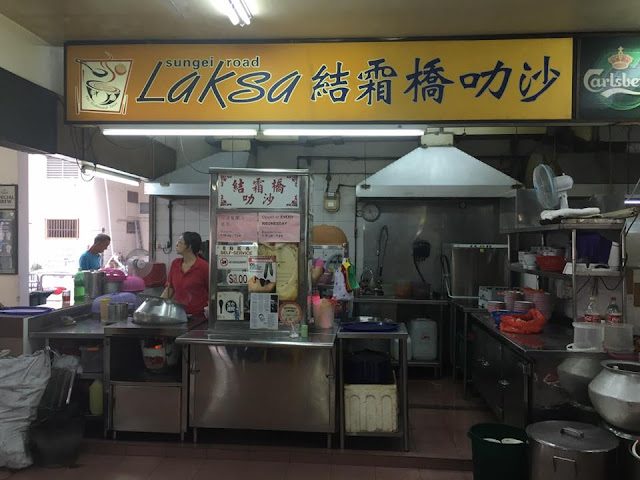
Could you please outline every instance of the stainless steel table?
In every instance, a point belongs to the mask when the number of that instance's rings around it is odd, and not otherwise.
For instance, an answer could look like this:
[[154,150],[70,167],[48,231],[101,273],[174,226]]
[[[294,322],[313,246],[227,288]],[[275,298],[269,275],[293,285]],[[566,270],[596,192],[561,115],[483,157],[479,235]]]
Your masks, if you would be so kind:
[[[351,332],[343,331],[341,327],[337,332],[338,343],[339,383],[340,440],[340,448],[344,450],[345,436],[379,436],[402,437],[404,451],[409,451],[409,440],[407,378],[408,369],[407,354],[407,345],[408,333],[404,324],[399,322],[399,329],[394,332]],[[398,424],[401,426],[399,432],[387,433],[345,433],[345,426],[344,380],[344,341],[350,339],[399,340],[400,390],[399,388],[400,404],[400,416]]]
[[[439,307],[439,314],[437,318],[438,344],[437,350],[438,354],[437,359],[431,361],[413,360],[408,362],[408,366],[423,367],[433,367],[437,373],[438,377],[442,376],[444,353],[444,325],[445,315],[444,310],[449,304],[449,299],[413,299],[399,298],[392,296],[361,295],[354,297],[354,303],[359,304],[382,305],[411,306]],[[397,307],[395,320],[400,321],[397,317]]]
[[457,376],[458,361],[457,356],[457,344],[456,346],[458,327],[458,318],[457,314],[461,311],[463,314],[463,334],[461,367],[463,380],[463,394],[466,399],[467,394],[468,374],[466,366],[467,352],[467,340],[469,321],[469,315],[482,312],[486,313],[486,309],[479,307],[477,299],[453,299],[451,303],[450,316],[450,323],[451,339],[450,343],[452,364],[452,378],[455,380]]

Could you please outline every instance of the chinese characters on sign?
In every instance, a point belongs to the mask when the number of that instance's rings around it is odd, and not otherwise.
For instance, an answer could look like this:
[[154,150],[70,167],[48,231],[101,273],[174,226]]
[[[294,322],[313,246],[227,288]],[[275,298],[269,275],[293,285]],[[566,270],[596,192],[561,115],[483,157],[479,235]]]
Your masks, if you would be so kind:
[[247,175],[220,175],[219,180],[218,205],[220,209],[298,209],[300,192],[299,185],[299,180],[297,176]]
[[[69,45],[65,46],[66,60],[67,121],[78,123],[168,121],[182,123],[205,121],[235,121],[272,122],[482,120],[570,119],[572,110],[573,38],[537,38],[532,39],[409,41],[271,44],[121,44]],[[244,191],[248,201],[259,201],[252,185],[239,179],[235,185],[238,192]]]

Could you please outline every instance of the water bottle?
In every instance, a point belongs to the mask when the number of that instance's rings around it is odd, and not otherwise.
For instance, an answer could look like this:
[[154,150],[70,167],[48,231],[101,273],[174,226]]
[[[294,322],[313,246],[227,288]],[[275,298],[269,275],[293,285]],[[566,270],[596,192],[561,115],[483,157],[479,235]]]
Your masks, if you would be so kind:
[[89,391],[89,410],[92,415],[103,415],[103,384],[101,380],[95,379],[91,385]]
[[81,303],[85,301],[85,280],[83,271],[80,268],[74,278],[74,303],[76,304]]
[[622,323],[622,313],[616,302],[616,297],[611,297],[609,305],[607,309],[606,322],[609,323]]
[[600,323],[600,316],[597,310],[595,302],[596,298],[592,295],[589,299],[589,303],[585,311],[584,318],[586,322],[595,323]]

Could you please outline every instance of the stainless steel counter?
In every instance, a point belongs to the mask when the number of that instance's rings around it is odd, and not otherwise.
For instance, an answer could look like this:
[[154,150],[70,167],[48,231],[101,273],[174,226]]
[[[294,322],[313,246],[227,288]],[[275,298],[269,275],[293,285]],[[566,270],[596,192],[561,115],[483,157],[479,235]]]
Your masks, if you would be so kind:
[[370,296],[358,296],[354,297],[354,303],[390,304],[411,305],[446,305],[450,302],[446,299],[412,299],[400,298],[392,296],[376,296],[372,295]]
[[51,326],[38,331],[30,332],[30,338],[66,338],[89,339],[102,339],[105,334],[105,325],[98,320],[92,319],[90,315],[76,319],[76,324],[68,326],[62,325],[57,323]]
[[327,330],[311,331],[307,338],[290,338],[290,329],[285,327],[277,331],[259,330],[250,330],[249,322],[217,321],[214,330],[195,329],[177,338],[176,343],[219,345],[242,345],[256,347],[293,347],[316,348],[333,348],[336,337],[336,330]]
[[545,325],[541,334],[518,334],[503,332],[496,326],[492,316],[488,313],[473,313],[472,317],[486,328],[502,338],[510,345],[521,352],[527,355],[534,353],[551,352],[572,353],[567,351],[566,346],[573,341],[573,332],[571,328],[565,327],[560,325],[550,324]]
[[134,323],[130,317],[125,321],[109,324],[104,327],[104,334],[109,337],[116,336],[141,337],[146,337],[150,336],[155,337],[160,336],[176,338],[205,323],[206,319],[203,317],[199,318],[192,318],[188,323],[161,325],[142,325]]
[[337,337],[341,339],[373,339],[371,338],[380,339],[406,339],[408,332],[404,323],[398,323],[398,331],[386,332],[356,332],[344,331],[341,327],[337,333]]
[[486,312],[486,308],[483,308],[478,305],[478,299],[452,299],[451,302],[452,306],[461,310],[465,313]]

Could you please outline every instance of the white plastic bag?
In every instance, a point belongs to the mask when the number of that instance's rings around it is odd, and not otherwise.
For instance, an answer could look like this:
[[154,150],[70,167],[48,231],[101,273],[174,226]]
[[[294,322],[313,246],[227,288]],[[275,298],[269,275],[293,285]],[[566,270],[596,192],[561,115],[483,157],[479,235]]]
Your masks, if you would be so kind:
[[22,355],[18,357],[0,357],[0,467],[4,466],[13,469],[25,468],[31,465],[32,461],[27,448],[27,435],[29,427],[36,416],[38,407],[50,377],[51,369],[49,354],[45,351],[40,351],[30,355]]

